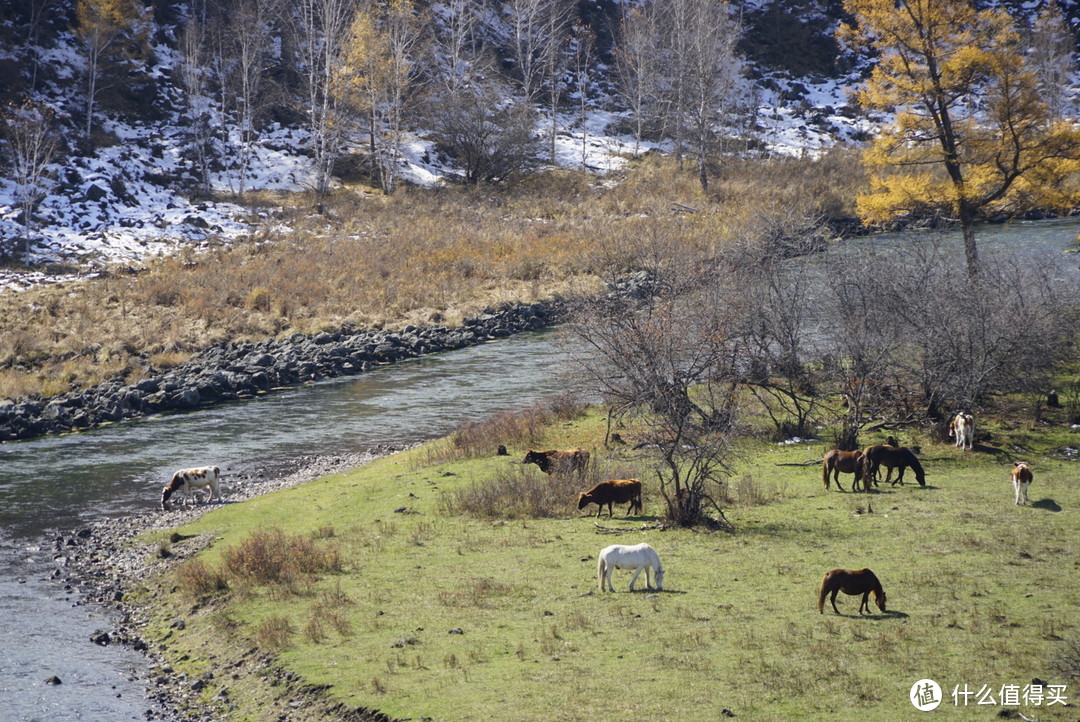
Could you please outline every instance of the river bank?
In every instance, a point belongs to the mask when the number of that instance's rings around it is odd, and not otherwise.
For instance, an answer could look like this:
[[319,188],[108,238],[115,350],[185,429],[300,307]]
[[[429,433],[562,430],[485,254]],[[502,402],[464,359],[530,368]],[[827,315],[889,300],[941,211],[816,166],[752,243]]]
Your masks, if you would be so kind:
[[[187,537],[171,532],[168,542],[139,541],[157,532],[164,534],[221,506],[215,502],[192,507],[176,505],[168,512],[154,511],[98,521],[54,538],[51,543],[56,569],[50,577],[65,594],[78,593],[77,605],[97,605],[115,612],[115,626],[97,631],[86,643],[126,646],[144,655],[148,663],[142,673],[148,707],[144,717],[165,722],[210,722],[231,706],[227,694],[218,696],[209,706],[198,696],[208,679],[191,679],[171,669],[163,645],[146,641],[143,629],[148,619],[134,600],[149,579],[159,576],[204,549],[213,540],[208,537]],[[326,702],[318,691],[275,668],[273,657],[251,650],[247,653],[220,666],[234,681],[265,686],[268,693],[280,698],[281,712],[289,719],[328,719],[382,721],[389,719],[375,712],[351,710]],[[382,446],[366,452],[306,457],[274,469],[260,469],[225,479],[225,504],[233,504],[286,488],[296,486],[333,473],[355,468],[408,447]]]

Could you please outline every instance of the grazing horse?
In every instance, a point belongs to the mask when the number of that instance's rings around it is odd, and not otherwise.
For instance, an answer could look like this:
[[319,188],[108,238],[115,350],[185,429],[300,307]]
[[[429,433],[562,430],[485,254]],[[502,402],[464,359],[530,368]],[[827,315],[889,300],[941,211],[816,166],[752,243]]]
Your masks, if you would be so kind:
[[1014,462],[1014,467],[1011,471],[1011,476],[1014,487],[1016,505],[1025,505],[1028,501],[1027,490],[1033,479],[1033,475],[1026,462]]
[[186,492],[189,499],[193,504],[198,501],[195,491],[205,488],[209,488],[208,502],[216,496],[219,502],[222,501],[219,484],[221,477],[220,467],[214,466],[212,467],[201,467],[179,470],[175,472],[170,481],[162,490],[161,507],[163,511],[167,511],[169,507],[167,502],[173,493],[182,489]]
[[663,587],[664,570],[656,551],[647,542],[634,545],[611,545],[601,550],[598,561],[597,577],[600,591],[615,591],[610,579],[614,569],[635,569],[628,588],[633,591],[636,580],[643,569],[645,570],[647,589],[652,589],[649,583],[649,570],[651,569],[655,577],[656,589],[662,591]]
[[876,604],[882,612],[886,612],[886,595],[881,584],[873,572],[868,567],[857,571],[841,569],[835,569],[828,572],[824,575],[821,585],[818,604],[819,613],[823,613],[823,606],[827,595],[831,594],[830,600],[836,613],[841,614],[836,606],[835,601],[838,592],[842,591],[848,595],[863,595],[859,608],[859,615],[863,614],[863,607],[869,614],[869,594],[873,592]]
[[830,485],[830,473],[832,474],[833,480],[840,491],[845,491],[839,483],[839,472],[856,474],[853,483],[853,490],[860,477],[859,470],[861,466],[860,462],[863,452],[859,450],[851,451],[845,451],[834,449],[825,454],[822,465],[823,482],[827,492]]
[[564,474],[573,472],[579,475],[583,475],[587,468],[589,462],[590,454],[587,450],[579,448],[565,450],[554,450],[540,451],[528,450],[521,464],[535,463],[543,473],[548,474],[562,473]]
[[974,428],[974,423],[973,416],[968,413],[960,412],[950,421],[949,430],[949,438],[955,437],[955,446],[962,449],[966,446],[967,450],[972,450],[973,446]]
[[864,483],[870,483],[865,481],[876,477],[881,466],[885,466],[887,470],[886,483],[890,480],[894,467],[899,469],[898,478],[891,484],[902,483],[905,469],[910,466],[914,471],[916,479],[921,486],[925,486],[925,475],[924,470],[912,451],[906,447],[897,447],[886,445],[869,446],[863,453],[865,459],[864,478]]

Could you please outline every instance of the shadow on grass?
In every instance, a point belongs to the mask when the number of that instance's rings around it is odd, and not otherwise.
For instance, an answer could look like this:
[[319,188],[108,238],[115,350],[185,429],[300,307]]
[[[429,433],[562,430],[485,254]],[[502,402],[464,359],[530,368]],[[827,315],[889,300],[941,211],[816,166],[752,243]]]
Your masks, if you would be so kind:
[[906,619],[910,616],[905,613],[897,611],[888,611],[888,612],[873,614],[846,614],[842,613],[838,614],[834,613],[833,616],[837,616],[855,619],[876,620],[899,619]]
[[1031,504],[1032,508],[1036,508],[1054,512],[1059,512],[1063,508],[1052,499],[1046,498],[1045,499],[1041,499]]

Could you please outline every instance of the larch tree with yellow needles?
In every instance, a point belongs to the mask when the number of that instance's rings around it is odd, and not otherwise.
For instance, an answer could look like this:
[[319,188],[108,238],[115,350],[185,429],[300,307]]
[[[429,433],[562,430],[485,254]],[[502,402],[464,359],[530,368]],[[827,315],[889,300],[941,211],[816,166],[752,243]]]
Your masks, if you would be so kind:
[[1013,19],[1003,10],[977,10],[966,0],[844,0],[844,7],[855,19],[838,30],[841,41],[877,53],[877,65],[857,93],[857,101],[866,108],[895,113],[892,121],[883,127],[863,156],[871,174],[871,190],[857,199],[859,215],[869,222],[884,222],[906,213],[931,210],[947,211],[961,226],[968,274],[977,274],[979,264],[974,223],[988,213],[1014,212],[1033,207],[1070,207],[1080,201],[1080,129],[1072,119],[1056,119],[1040,95],[1037,77],[1025,56]]

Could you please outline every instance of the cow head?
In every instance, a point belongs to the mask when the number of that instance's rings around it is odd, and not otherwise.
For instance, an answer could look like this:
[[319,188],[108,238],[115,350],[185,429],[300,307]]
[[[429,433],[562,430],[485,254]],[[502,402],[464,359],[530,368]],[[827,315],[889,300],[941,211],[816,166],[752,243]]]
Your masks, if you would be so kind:
[[579,495],[578,508],[579,510],[583,509],[592,502],[591,496],[586,492],[580,492]]

